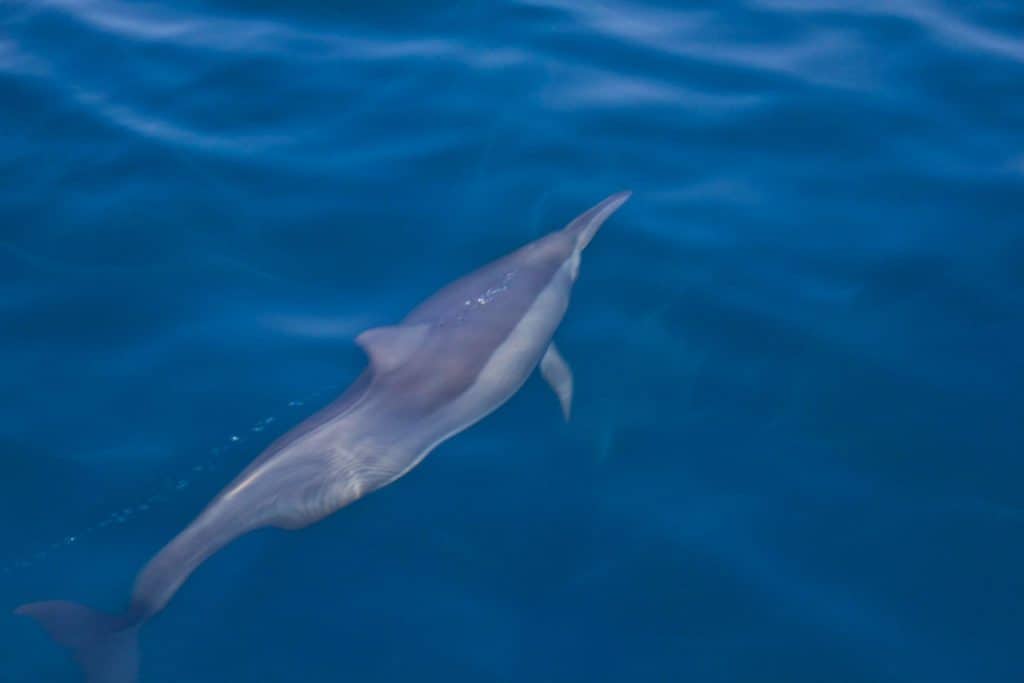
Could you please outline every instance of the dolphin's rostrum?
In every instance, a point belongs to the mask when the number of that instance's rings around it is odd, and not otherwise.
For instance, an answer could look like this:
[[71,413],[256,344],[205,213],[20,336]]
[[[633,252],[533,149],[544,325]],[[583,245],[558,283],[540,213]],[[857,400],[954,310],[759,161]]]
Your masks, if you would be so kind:
[[58,643],[70,649],[91,683],[132,683],[138,677],[137,632],[141,625],[162,610],[187,577],[208,557],[242,534],[264,526],[297,529],[317,521],[409,472],[437,445],[485,417],[515,394],[538,365],[557,395],[564,414],[568,419],[573,385],[570,368],[551,340],[565,314],[582,252],[605,220],[630,197],[627,191],[606,198],[571,223],[446,286],[418,306],[397,325],[366,330],[356,340],[369,356],[368,368],[338,399],[275,441],[207,505],[197,519],[153,557],[137,577],[128,610],[119,615],[108,615],[74,603],[54,601],[25,604],[15,612],[35,618]]

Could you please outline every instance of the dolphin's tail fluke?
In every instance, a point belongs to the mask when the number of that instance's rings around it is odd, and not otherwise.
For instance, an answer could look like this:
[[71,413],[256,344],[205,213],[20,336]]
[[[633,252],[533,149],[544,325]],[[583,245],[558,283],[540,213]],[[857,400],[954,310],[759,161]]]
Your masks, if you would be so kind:
[[87,683],[136,683],[138,667],[138,623],[124,617],[109,615],[78,604],[62,601],[48,601],[26,604],[16,609],[14,613],[34,618],[57,643],[69,649],[85,674]]

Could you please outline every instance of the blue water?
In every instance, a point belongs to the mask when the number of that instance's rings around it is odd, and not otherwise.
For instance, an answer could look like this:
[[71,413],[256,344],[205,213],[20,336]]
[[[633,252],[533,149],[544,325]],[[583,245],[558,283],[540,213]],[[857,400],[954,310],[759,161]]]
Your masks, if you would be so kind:
[[[1024,681],[1024,395],[1024,6],[1013,0],[755,0],[708,3],[536,0],[497,4],[36,0],[0,4],[0,614],[28,600],[67,598],[112,610],[125,604],[134,574],[260,448],[344,388],[365,362],[352,338],[365,328],[393,322],[440,285],[568,220],[609,193],[629,187],[636,193],[588,249],[569,315],[556,337],[577,378],[574,419],[563,425],[554,396],[536,379],[495,415],[441,447],[409,476],[302,533],[264,532],[243,539],[205,564],[142,635],[142,682],[586,681],[987,682]],[[77,681],[74,664],[29,621],[0,615],[0,681]]]

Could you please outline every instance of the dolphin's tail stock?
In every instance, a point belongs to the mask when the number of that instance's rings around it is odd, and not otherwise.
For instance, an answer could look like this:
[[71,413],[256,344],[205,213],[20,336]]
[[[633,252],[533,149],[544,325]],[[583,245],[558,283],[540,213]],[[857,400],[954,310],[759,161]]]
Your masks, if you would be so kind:
[[63,601],[48,601],[26,604],[17,608],[14,613],[34,618],[57,643],[69,649],[84,672],[86,683],[136,683],[138,667],[138,622],[127,616],[115,616],[103,613],[75,603]]

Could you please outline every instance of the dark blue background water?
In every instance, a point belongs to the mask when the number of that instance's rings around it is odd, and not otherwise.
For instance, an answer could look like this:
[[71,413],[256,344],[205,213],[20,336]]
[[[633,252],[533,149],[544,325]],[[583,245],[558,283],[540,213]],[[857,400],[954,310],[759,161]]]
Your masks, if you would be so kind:
[[[571,312],[557,337],[577,376],[575,419],[565,426],[548,388],[535,379],[500,412],[439,449],[410,476],[303,533],[256,533],[213,558],[143,633],[143,681],[787,681],[999,682],[1024,679],[1024,396],[1024,10],[1017,1],[889,0],[758,0],[693,4],[541,0],[499,4],[50,1],[0,5],[0,608],[58,596],[113,610],[123,604],[138,568],[268,441],[344,388],[365,362],[351,339],[366,327],[392,322],[441,284],[564,222],[609,193],[629,186],[636,194],[588,250]],[[0,615],[0,681],[76,681],[73,664],[28,621]]]

